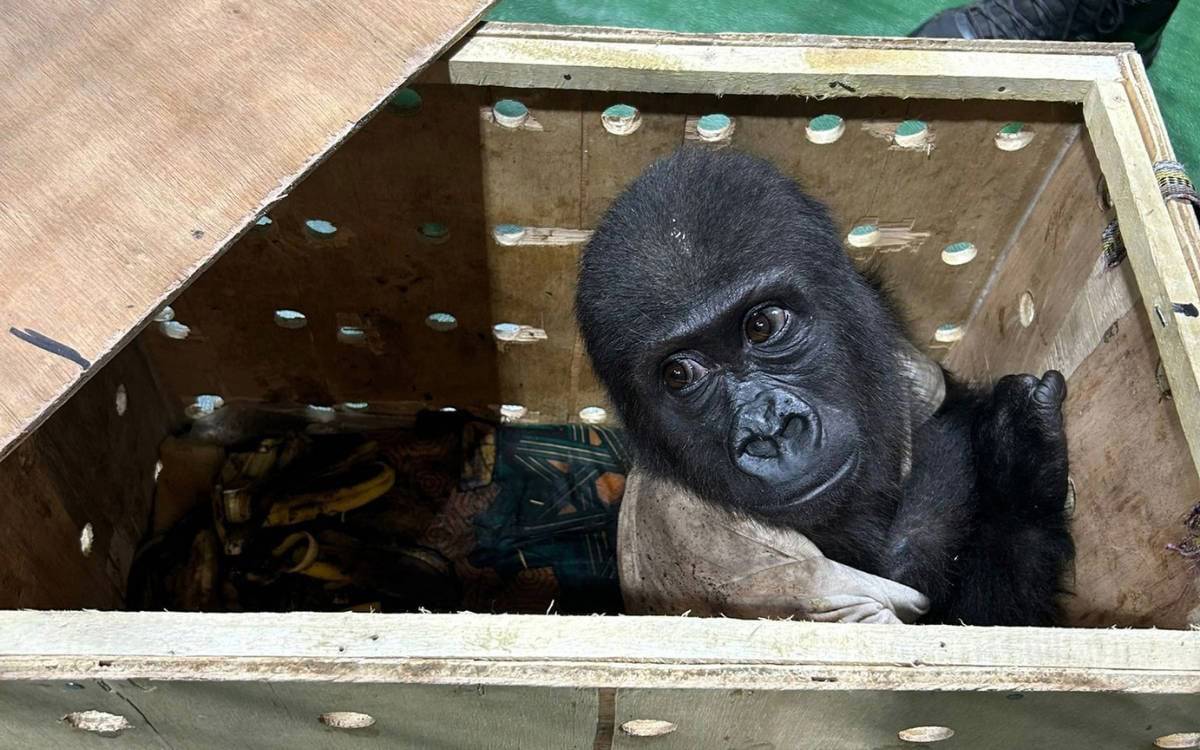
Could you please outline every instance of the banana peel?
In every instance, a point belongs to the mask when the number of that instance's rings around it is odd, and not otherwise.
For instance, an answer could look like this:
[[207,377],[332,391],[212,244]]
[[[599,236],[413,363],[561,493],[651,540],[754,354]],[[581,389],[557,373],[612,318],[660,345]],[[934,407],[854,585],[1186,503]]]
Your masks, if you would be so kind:
[[[276,499],[271,503],[263,526],[269,527],[289,526],[314,520],[322,516],[336,515],[357,509],[377,499],[386,493],[394,486],[396,478],[394,469],[384,462],[375,462],[357,468],[349,472],[352,484],[296,494]],[[340,481],[345,481],[345,477],[338,477]]]

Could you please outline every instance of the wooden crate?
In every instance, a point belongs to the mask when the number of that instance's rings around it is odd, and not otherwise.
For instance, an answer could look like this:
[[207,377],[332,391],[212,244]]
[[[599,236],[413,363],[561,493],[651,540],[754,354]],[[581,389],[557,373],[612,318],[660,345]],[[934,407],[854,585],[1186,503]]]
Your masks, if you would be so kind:
[[[1122,46],[667,33],[486,24],[408,84],[421,98],[388,98],[483,9],[476,1],[395,9],[396,3],[355,2],[324,17],[302,3],[198,3],[183,10],[126,0],[90,19],[103,46],[82,44],[51,11],[24,10],[6,33],[45,65],[0,58],[15,81],[0,94],[11,128],[0,139],[0,208],[4,336],[0,357],[0,607],[0,738],[4,747],[89,747],[100,741],[62,717],[93,709],[128,719],[113,747],[296,747],[681,748],[910,747],[897,732],[926,724],[955,730],[945,747],[1142,748],[1175,733],[1200,732],[1200,642],[1195,567],[1167,546],[1184,540],[1200,481],[1200,324],[1196,267],[1200,233],[1190,206],[1162,201],[1152,164],[1174,158],[1138,56]],[[848,626],[687,618],[444,615],[119,613],[121,605],[130,561],[147,527],[158,445],[200,394],[325,408],[362,401],[375,411],[404,415],[449,404],[486,411],[520,404],[526,421],[569,422],[605,402],[576,336],[570,308],[578,250],[608,201],[651,160],[696,137],[696,118],[713,112],[732,118],[727,146],[768,156],[830,204],[842,226],[879,225],[881,242],[847,249],[858,262],[879,266],[898,292],[922,348],[969,377],[1058,368],[1070,377],[1068,412],[1078,556],[1068,610],[1077,626],[1156,626],[1167,630]],[[629,136],[607,132],[600,114],[613,103],[637,107],[641,126]],[[811,143],[805,129],[820,114],[840,115],[846,133],[834,144]],[[370,713],[373,727],[343,731],[318,721],[330,710]],[[922,120],[930,137],[920,149],[895,145],[894,130],[904,120]],[[527,344],[496,340],[495,323],[526,325],[546,335]],[[530,117],[516,128],[495,121],[499,99],[522,101]],[[1033,139],[1016,151],[996,147],[999,130],[1016,121]],[[1117,217],[1129,260],[1102,250],[1101,233]],[[631,735],[635,719],[666,721],[658,738]],[[277,326],[276,310],[303,312],[306,328]],[[453,314],[454,331],[426,324],[430,313]],[[153,16],[152,34],[124,22]]]

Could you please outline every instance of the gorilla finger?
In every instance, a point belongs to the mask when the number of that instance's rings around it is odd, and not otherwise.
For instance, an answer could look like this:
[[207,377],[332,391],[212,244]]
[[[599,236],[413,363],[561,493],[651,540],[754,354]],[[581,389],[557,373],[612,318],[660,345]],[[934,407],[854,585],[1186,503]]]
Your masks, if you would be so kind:
[[1033,399],[1039,404],[1045,406],[1059,406],[1064,402],[1067,394],[1067,384],[1061,373],[1055,370],[1048,370],[1033,391]]
[[994,389],[994,395],[997,400],[1011,400],[1020,401],[1029,394],[1040,382],[1037,377],[1029,374],[1012,374],[1005,376],[998,381]]

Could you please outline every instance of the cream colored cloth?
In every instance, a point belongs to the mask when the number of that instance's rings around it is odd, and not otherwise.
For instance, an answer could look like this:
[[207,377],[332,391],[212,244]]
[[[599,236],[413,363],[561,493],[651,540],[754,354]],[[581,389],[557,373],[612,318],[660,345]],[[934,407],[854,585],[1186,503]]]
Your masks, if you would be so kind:
[[634,471],[628,478],[619,518],[618,543],[619,576],[627,613],[710,616],[788,618],[833,622],[910,623],[928,611],[928,599],[912,588],[861,571],[826,558],[808,538],[798,532],[776,528],[713,506],[675,485]]

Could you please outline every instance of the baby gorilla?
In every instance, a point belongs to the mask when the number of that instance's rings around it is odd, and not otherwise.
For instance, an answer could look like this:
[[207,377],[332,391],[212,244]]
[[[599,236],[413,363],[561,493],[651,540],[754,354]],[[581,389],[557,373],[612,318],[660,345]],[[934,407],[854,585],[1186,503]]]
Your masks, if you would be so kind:
[[898,365],[910,345],[884,293],[851,265],[826,209],[769,164],[742,153],[687,148],[654,164],[613,203],[584,252],[575,309],[592,362],[628,430],[640,468],[675,481],[714,503],[802,532],[836,561],[909,585],[928,596],[933,606],[925,621],[1001,625],[1050,625],[1056,620],[1060,577],[1074,550],[1063,514],[1067,488],[1067,454],[1061,407],[1067,389],[1060,372],[1005,377],[990,390],[973,389],[946,378],[946,397],[938,411],[910,433],[911,383]]

